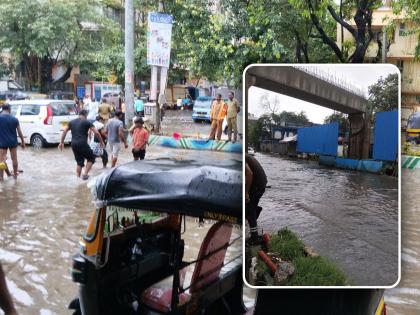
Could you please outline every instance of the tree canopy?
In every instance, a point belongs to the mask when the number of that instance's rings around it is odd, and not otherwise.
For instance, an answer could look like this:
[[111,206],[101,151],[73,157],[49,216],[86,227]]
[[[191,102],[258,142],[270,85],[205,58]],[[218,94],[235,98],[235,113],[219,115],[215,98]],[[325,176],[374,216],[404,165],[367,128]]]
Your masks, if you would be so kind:
[[98,11],[99,1],[81,0],[70,1],[62,0],[41,1],[37,0],[3,0],[0,7],[0,49],[10,52],[18,63],[23,61],[26,68],[28,82],[30,86],[37,86],[43,81],[51,82],[51,68],[60,61],[71,67],[84,62],[91,57],[93,52],[97,52],[101,50],[103,42],[107,42],[108,34],[113,34],[112,29],[116,25],[108,20],[104,21]]
[[369,87],[369,102],[374,112],[389,111],[398,109],[398,101],[399,97],[398,84],[398,74],[397,73],[393,74],[389,74],[386,78],[381,77],[377,82]]
[[339,130],[340,134],[344,134],[348,131],[349,131],[350,126],[349,121],[347,115],[339,112],[334,112],[334,113],[328,116],[324,119],[324,123],[329,123],[338,122],[339,124]]

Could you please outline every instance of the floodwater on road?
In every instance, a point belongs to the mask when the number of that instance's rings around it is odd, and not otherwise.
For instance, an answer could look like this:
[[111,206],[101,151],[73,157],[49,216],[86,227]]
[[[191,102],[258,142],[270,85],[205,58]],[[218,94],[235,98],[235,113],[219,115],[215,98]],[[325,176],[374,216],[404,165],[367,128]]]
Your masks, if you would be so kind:
[[387,306],[388,313],[392,315],[415,315],[420,314],[420,197],[418,193],[420,185],[420,169],[403,169],[402,174],[401,204],[402,208],[402,220],[401,224],[402,238],[402,265],[401,280],[398,286],[385,292],[385,299]]
[[347,274],[350,284],[361,286],[391,286],[398,280],[398,182],[396,178],[359,172],[346,171],[319,166],[317,162],[283,159],[278,156],[257,154],[256,157],[263,166],[268,177],[268,187],[260,203],[263,208],[258,225],[266,232],[275,232],[283,227],[287,227],[299,235],[303,241],[321,255],[333,261]]
[[[20,167],[25,172],[16,180],[9,178],[0,184],[0,259],[5,270],[8,284],[20,314],[39,314],[43,315],[54,314],[71,314],[67,309],[68,303],[77,295],[77,285],[71,281],[69,271],[72,255],[77,252],[79,237],[85,230],[90,215],[94,208],[87,183],[75,177],[75,164],[71,149],[67,146],[62,153],[57,148],[48,148],[36,151],[29,147],[24,151],[18,150]],[[241,156],[227,153],[179,150],[171,150],[155,146],[150,146],[145,159],[160,157],[193,158],[201,159],[208,155],[216,159],[237,158]],[[201,239],[197,237],[204,230],[198,230],[197,225],[192,221],[190,231],[185,235],[186,243],[190,243],[192,249],[198,248]],[[121,152],[118,164],[133,160],[128,149]],[[103,171],[99,158],[93,168],[92,176],[99,175]],[[237,243],[236,252],[241,249],[241,244]],[[240,235],[240,231],[236,230],[235,235]]]
[[[180,133],[182,137],[186,136],[198,138],[208,138],[210,131],[210,122],[200,121],[194,123],[192,119],[192,110],[166,110],[165,113],[164,119],[162,123],[162,130],[164,131],[164,135],[171,136],[175,132]],[[237,124],[239,135],[243,134],[242,133],[242,112],[239,112],[237,119]],[[226,134],[222,133],[222,140],[226,140],[228,138]]]

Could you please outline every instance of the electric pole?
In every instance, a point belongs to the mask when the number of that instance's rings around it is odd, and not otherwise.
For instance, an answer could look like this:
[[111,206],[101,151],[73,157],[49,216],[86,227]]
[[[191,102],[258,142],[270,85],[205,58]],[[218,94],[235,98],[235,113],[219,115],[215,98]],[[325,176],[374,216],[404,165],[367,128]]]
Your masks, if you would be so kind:
[[133,0],[125,0],[125,120],[126,126],[131,127],[132,121],[134,114],[134,11]]

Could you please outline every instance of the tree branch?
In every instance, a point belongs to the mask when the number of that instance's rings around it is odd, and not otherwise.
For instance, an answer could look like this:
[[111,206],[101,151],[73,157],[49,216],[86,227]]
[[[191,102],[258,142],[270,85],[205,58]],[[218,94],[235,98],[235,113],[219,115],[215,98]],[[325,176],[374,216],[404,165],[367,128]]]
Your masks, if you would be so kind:
[[345,62],[342,52],[335,42],[335,41],[330,38],[325,32],[320,23],[318,18],[314,12],[314,9],[311,0],[306,0],[308,6],[310,11],[310,15],[312,22],[319,33],[324,43],[330,46],[334,52],[341,62]]
[[357,35],[356,29],[349,24],[336,13],[334,9],[331,5],[327,5],[329,6],[327,8],[334,20],[340,24],[350,32],[355,39]]

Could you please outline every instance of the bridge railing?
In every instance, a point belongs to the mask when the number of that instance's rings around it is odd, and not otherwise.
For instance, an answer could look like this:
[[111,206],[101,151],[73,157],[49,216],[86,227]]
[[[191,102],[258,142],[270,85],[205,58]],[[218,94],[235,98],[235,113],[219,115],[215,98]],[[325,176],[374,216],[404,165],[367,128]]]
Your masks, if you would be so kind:
[[334,74],[325,71],[316,66],[312,66],[296,65],[294,67],[309,74],[329,83],[341,88],[351,93],[367,99],[367,91],[359,86],[356,85]]

